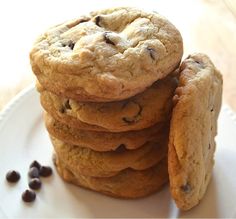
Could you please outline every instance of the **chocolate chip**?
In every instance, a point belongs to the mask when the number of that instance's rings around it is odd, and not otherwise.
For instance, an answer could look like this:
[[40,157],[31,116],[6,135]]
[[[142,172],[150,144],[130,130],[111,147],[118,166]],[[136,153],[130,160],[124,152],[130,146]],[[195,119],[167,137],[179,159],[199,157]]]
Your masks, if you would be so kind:
[[125,144],[120,144],[122,145],[119,145],[117,149],[114,151],[118,153],[124,153],[122,152],[126,151],[126,149]]
[[184,185],[183,185],[180,187],[183,192],[188,193],[191,191],[191,186],[187,183]]
[[39,178],[39,169],[35,167],[31,167],[29,170],[28,175],[30,178]]
[[51,175],[52,175],[52,168],[48,166],[41,166],[40,171],[39,172],[40,176],[47,177]]
[[142,107],[137,103],[136,104],[138,105],[139,109],[138,113],[132,117],[123,117],[122,119],[125,123],[130,124],[132,124],[136,122],[140,119],[140,116],[142,111]]
[[6,176],[6,180],[11,183],[14,183],[19,181],[20,177],[20,176],[19,172],[18,172],[14,170],[11,170],[7,172]]
[[65,100],[67,101],[64,103],[65,108],[68,109],[72,109],[70,105],[69,100]]
[[203,62],[196,60],[194,60],[196,64],[197,64],[199,68],[204,68],[205,67],[203,63]]
[[86,22],[90,20],[91,19],[81,19],[78,24]]
[[135,122],[135,119],[126,117],[123,117],[122,119],[125,123],[132,124]]
[[72,51],[75,45],[75,43],[71,41],[70,41],[68,45],[68,48],[69,46]]
[[69,43],[62,43],[63,48],[64,47],[68,46],[71,50],[73,50],[75,43],[71,41],[67,42]]
[[106,32],[104,34],[104,39],[107,44],[115,45],[115,43],[111,41],[110,37],[109,39],[109,34],[110,33]]
[[39,170],[41,166],[41,165],[38,161],[34,160],[30,165],[30,168],[34,167],[38,169]]
[[151,48],[147,48],[148,51],[151,58],[154,60],[157,59],[155,57],[156,53],[155,49]]
[[211,148],[211,144],[209,144],[208,147],[209,151]]
[[65,114],[65,110],[64,106],[62,106],[59,108],[59,112],[63,114],[64,112]]
[[99,23],[101,19],[101,17],[99,15],[95,17],[95,24],[100,27],[100,24]]
[[212,112],[215,110],[212,108],[211,111]]
[[26,189],[28,190],[25,190],[22,194],[22,200],[25,202],[33,202],[34,201],[36,197],[36,193],[34,191],[30,190]]
[[34,179],[30,179],[29,184],[28,184],[31,189],[36,190],[40,189],[42,184],[39,178],[32,178]]

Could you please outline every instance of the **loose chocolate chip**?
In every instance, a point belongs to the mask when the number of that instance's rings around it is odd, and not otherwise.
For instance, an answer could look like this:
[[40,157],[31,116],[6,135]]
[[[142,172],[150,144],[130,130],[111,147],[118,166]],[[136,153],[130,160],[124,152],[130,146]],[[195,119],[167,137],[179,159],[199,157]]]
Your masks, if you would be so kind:
[[211,111],[212,112],[215,110],[212,108]]
[[183,192],[188,193],[191,191],[191,186],[187,183],[184,185],[183,185],[180,187]]
[[7,172],[6,176],[6,180],[9,182],[14,183],[19,181],[20,177],[20,176],[19,172],[18,172],[14,170],[11,170]]
[[41,166],[39,173],[40,173],[40,176],[47,177],[51,175],[52,175],[52,168],[48,166]]
[[100,23],[101,17],[100,16],[96,16],[95,19],[95,24],[100,27],[99,21]]
[[148,51],[150,56],[153,60],[155,60],[155,56],[156,52],[153,48],[147,48]]
[[39,178],[39,172],[38,168],[34,167],[32,167],[29,169],[28,176],[31,178]]
[[36,193],[34,191],[30,190],[26,189],[28,190],[25,190],[22,194],[22,200],[25,202],[33,202],[34,201],[36,197]]
[[40,189],[42,184],[40,180],[41,179],[35,178],[34,178],[30,180],[28,185],[29,185],[30,188],[34,190],[36,190]]
[[72,51],[75,45],[75,43],[71,41],[70,41],[68,45],[68,48],[69,46]]
[[105,32],[104,35],[104,39],[107,44],[115,45],[115,43],[111,41],[111,38],[110,40],[108,32]]
[[41,166],[41,165],[38,161],[34,160],[30,165],[30,168],[34,167],[38,169],[39,170]]
[[126,148],[124,144],[120,144],[122,145],[119,145],[117,149],[114,151],[118,153],[122,153],[127,150],[126,149]]
[[68,109],[72,109],[70,105],[69,100],[65,100],[67,101],[64,103],[65,108]]

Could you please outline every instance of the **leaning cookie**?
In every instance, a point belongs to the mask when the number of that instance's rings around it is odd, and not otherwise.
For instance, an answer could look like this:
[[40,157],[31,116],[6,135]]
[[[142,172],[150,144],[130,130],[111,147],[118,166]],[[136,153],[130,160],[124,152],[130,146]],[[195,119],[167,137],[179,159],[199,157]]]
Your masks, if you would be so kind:
[[133,131],[117,133],[107,132],[101,132],[82,130],[73,128],[54,119],[49,114],[45,114],[44,119],[45,117],[45,124],[49,134],[69,144],[78,145],[84,147],[89,148],[95,151],[109,151],[116,150],[120,147],[124,147],[124,148],[132,150],[140,147],[146,143],[153,140],[158,141],[162,139],[168,134],[169,125],[169,121],[165,123],[159,123],[149,128],[137,131]]
[[[172,98],[174,94],[174,91],[177,86],[177,81],[176,77],[169,77],[158,81],[148,88],[142,93],[128,99],[121,101],[103,103],[85,102],[80,102],[58,96],[42,88],[40,90],[40,96],[42,104],[46,109],[51,108],[51,114],[61,118],[61,121],[64,117],[64,122],[69,119],[79,123],[77,124],[85,123],[95,127],[99,126],[100,127],[113,132],[121,132],[133,130],[140,130],[152,126],[157,123],[166,121],[170,118],[172,107]],[[53,106],[57,111],[52,112]],[[52,106],[48,106],[50,103]],[[67,123],[73,125],[70,122]]]
[[102,177],[110,177],[116,175],[121,171],[125,169],[130,168],[136,170],[142,170],[147,169],[155,165],[163,159],[167,154],[167,138],[163,139],[159,142],[149,142],[145,144],[141,147],[135,150],[128,150],[123,147],[115,151],[101,152],[97,152],[90,149],[72,145],[59,140],[51,136],[51,141],[54,147],[55,151],[57,155],[68,167],[72,172],[76,172],[80,174],[85,176]]
[[172,195],[175,200],[178,207],[183,210],[188,210],[198,204],[204,195],[211,178],[213,165],[214,165],[215,139],[217,132],[217,121],[221,105],[222,93],[222,77],[209,58],[203,54],[193,54],[183,61],[180,67],[180,73],[179,84],[174,97],[175,106],[173,110],[170,129],[168,160],[168,166],[170,182],[170,186]]
[[40,83],[48,90],[61,96],[81,101],[106,102],[121,100],[126,99],[143,91],[157,80],[163,78],[177,68],[181,59],[183,51],[183,47],[182,38],[179,32],[167,19],[156,13],[152,12],[145,12],[139,9],[122,7],[124,8],[115,8],[94,12],[87,16],[82,16],[77,19],[61,24],[51,28],[39,37],[33,46],[30,55],[32,69]]
[[84,176],[77,173],[73,172],[59,159],[55,156],[54,162],[56,166],[58,172],[62,178],[66,181],[75,185],[79,186],[108,195],[113,197],[129,199],[138,198],[146,196],[151,194],[161,189],[164,184],[168,182],[167,160],[165,158],[155,166],[145,170],[140,170],[142,171],[128,169],[122,171],[118,174],[112,177],[94,177]]

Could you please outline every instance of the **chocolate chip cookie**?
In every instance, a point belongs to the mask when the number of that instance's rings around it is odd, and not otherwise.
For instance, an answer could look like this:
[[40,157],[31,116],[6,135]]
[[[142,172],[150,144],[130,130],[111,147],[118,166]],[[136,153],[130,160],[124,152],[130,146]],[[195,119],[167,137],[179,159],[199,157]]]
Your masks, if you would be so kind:
[[157,142],[149,142],[145,144],[141,147],[135,150],[128,150],[123,147],[121,147],[114,151],[102,152],[97,152],[87,148],[76,146],[66,143],[51,136],[51,140],[57,155],[68,167],[72,172],[76,172],[82,175],[88,176],[99,177],[108,177],[113,176],[117,174],[121,171],[125,169],[130,168],[136,170],[142,170],[147,169],[155,165],[164,158],[167,154],[167,137],[161,141]]
[[118,174],[112,177],[94,177],[84,176],[77,173],[71,171],[60,159],[56,158],[54,161],[59,174],[66,181],[78,186],[84,187],[107,195],[120,198],[124,198],[128,199],[137,198],[149,195],[159,190],[164,184],[168,182],[167,159],[164,159],[156,165],[148,169],[139,171],[137,170],[127,169],[122,171]]
[[221,106],[222,90],[222,77],[209,58],[203,54],[193,54],[184,60],[180,67],[180,75],[179,84],[174,97],[175,106],[172,115],[170,131],[168,159],[168,165],[170,180],[170,186],[172,195],[175,200],[178,207],[183,210],[188,210],[198,204],[205,194],[207,187],[211,178],[213,165],[214,165],[215,137],[217,133],[217,120]]
[[48,90],[58,95],[80,101],[106,102],[122,100],[140,93],[159,79],[163,78],[179,66],[183,51],[183,47],[182,38],[178,30],[168,20],[157,13],[151,12],[145,12],[139,9],[122,7],[93,12],[87,16],[82,16],[78,18],[53,27],[40,36],[34,44],[30,54],[32,69],[40,83]]
[[51,135],[57,138],[70,144],[77,145],[89,148],[96,151],[107,151],[116,150],[120,147],[124,147],[124,148],[133,150],[138,148],[149,141],[153,140],[158,141],[164,137],[168,132],[169,127],[169,123],[163,123],[157,124],[149,128],[137,131],[121,132],[122,133],[103,132],[89,131],[77,129],[73,128],[58,121],[52,118],[49,114],[45,114],[45,124],[48,131]]
[[[44,108],[56,118],[60,118],[59,120],[67,123],[68,125],[75,126],[76,120],[78,123],[78,127],[81,128],[81,123],[90,125],[93,127],[101,127],[102,129],[114,132],[121,132],[133,130],[140,130],[152,126],[157,123],[169,120],[172,108],[172,98],[174,94],[174,91],[177,86],[177,79],[174,77],[167,77],[166,79],[160,80],[147,89],[142,93],[123,101],[111,102],[108,103],[80,102],[58,96],[44,89],[39,89],[41,94],[41,101]],[[72,120],[75,122],[70,122]]]

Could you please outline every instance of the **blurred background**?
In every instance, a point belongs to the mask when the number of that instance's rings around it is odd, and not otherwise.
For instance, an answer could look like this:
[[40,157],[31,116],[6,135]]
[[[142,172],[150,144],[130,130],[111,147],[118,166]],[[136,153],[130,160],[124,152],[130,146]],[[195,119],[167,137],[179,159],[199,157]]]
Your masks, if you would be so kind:
[[30,84],[34,82],[35,79],[32,73],[29,62],[29,52],[36,37],[43,32],[49,27],[93,10],[115,6],[134,6],[143,9],[152,10],[156,11],[165,16],[179,29],[183,37],[184,43],[184,59],[189,53],[198,52],[202,52],[209,55],[217,67],[222,73],[224,77],[224,103],[229,104],[236,112],[236,10],[236,0],[140,0],[105,0],[101,1],[97,0],[60,0],[42,0],[38,1],[22,0],[9,0],[0,2],[0,107],[0,111],[9,100],[21,90]]

